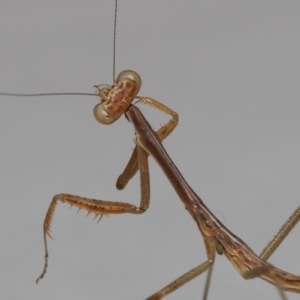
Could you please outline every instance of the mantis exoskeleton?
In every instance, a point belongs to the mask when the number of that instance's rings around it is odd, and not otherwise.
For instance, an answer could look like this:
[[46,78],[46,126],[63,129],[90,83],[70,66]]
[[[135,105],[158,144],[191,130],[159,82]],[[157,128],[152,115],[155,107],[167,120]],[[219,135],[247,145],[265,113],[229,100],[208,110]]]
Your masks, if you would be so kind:
[[[185,136],[178,139],[182,139],[185,143],[192,143],[191,147],[192,146],[195,146],[188,149],[184,148],[184,152],[180,153],[180,159],[185,160],[189,159],[190,154],[196,149],[191,149],[193,148],[197,148],[198,154],[199,156],[203,155],[202,152],[202,142],[201,145],[194,145],[195,142],[196,144],[196,140],[200,139],[201,141],[201,136],[198,138],[197,136],[193,135],[193,137],[189,135],[190,136]],[[202,94],[202,87],[198,94],[200,96],[196,99],[194,96],[190,97],[189,95],[190,91],[186,91],[187,95],[186,98],[184,98],[180,97],[182,102],[184,102],[184,105],[188,105],[192,104],[198,106],[194,106],[199,108],[199,115],[201,119],[203,114],[204,115],[208,113],[203,110],[201,112],[200,108],[206,109],[205,108],[205,102],[201,106],[200,104],[202,100],[205,101],[206,97],[207,98],[211,99],[205,95]],[[193,174],[193,177],[196,176],[197,182],[199,182],[199,186],[199,187],[195,188],[203,197],[202,191],[203,187],[200,184],[204,181],[200,178],[198,178],[199,174],[201,175],[203,173],[207,172],[207,169],[202,167],[204,166],[199,162],[199,166],[197,163],[197,168],[197,171],[199,167],[199,172],[196,171],[196,170],[184,171],[183,170],[183,174],[192,176],[189,173]],[[218,205],[212,204],[212,206],[216,209],[213,211],[218,210],[222,211],[225,216],[226,224],[235,231],[236,227],[231,225],[231,217],[229,217],[227,212],[226,212],[222,206],[226,201],[226,204],[230,206],[231,204],[227,201],[229,201],[228,196],[225,201],[225,198],[224,200],[220,198],[217,199],[218,202],[224,202],[220,204],[220,209]],[[245,231],[248,230],[254,230],[256,235],[258,240],[259,239],[263,240],[262,244],[263,243],[271,236],[267,235],[263,237],[258,230],[255,231],[255,225],[255,224],[248,223],[244,224],[240,222],[238,222],[239,226],[244,228],[245,226]],[[255,206],[256,205],[245,200],[242,201],[239,197],[239,202],[244,202],[244,207],[243,214],[255,215],[252,211],[247,210]],[[156,98],[164,101],[168,103],[178,100],[173,96],[169,96],[168,101],[166,97],[166,96],[161,97],[156,95]],[[200,133],[202,124],[201,120],[195,120],[194,117],[190,127],[191,131],[193,129],[192,124],[200,128],[198,130]],[[185,108],[185,112],[179,112],[182,117],[182,118],[186,118],[186,116],[190,117],[189,112],[188,114],[189,110],[192,114],[193,110],[193,106],[192,106],[188,109]],[[281,204],[283,205],[287,205],[289,204],[282,203],[278,204],[280,200],[284,201],[282,197],[278,197],[280,198],[276,200],[273,198],[274,203],[278,203],[276,209],[274,207],[274,211],[278,210],[279,209],[280,211]],[[56,252],[55,246],[56,248],[58,241],[60,242],[58,243],[63,243],[61,238],[56,235],[57,230],[54,230],[54,234],[57,238],[57,242],[56,242],[53,247],[53,242],[51,246],[55,249],[51,253]],[[45,206],[46,199],[47,195],[52,193],[50,193],[45,191],[44,193],[45,195],[41,200],[41,196],[38,197],[39,201],[43,201]],[[110,149],[106,155],[108,161],[109,157],[110,159],[111,152],[117,153],[116,154],[117,156],[119,152],[117,149],[113,151]],[[205,202],[210,206],[210,202],[214,200],[212,199],[206,195],[204,198]],[[100,182],[99,183],[99,188],[98,186],[99,191],[96,195],[102,196],[101,191],[102,193],[102,188]],[[62,187],[59,187],[58,191],[65,191],[63,190],[70,191],[68,190],[73,191],[68,188],[64,188],[63,184]],[[252,247],[253,242],[251,238],[247,237],[246,239]],[[189,134],[188,128],[184,129],[182,129],[182,132],[187,135]],[[262,202],[268,200],[264,198],[266,197],[256,197],[254,198],[259,198]],[[176,274],[174,274],[170,270],[170,279],[172,279],[172,277],[176,277]],[[157,182],[152,184],[152,185],[154,189],[158,186]],[[156,204],[158,201],[154,202],[152,202],[152,208],[155,208]],[[105,184],[105,189],[107,180],[101,179],[101,182]],[[109,192],[111,188],[112,187],[108,187],[106,192],[109,197]],[[216,177],[216,187],[220,186],[219,185],[219,181]],[[256,249],[254,245],[255,250],[259,252],[261,245],[260,247],[256,246]],[[105,154],[105,150],[101,147],[101,154]],[[278,162],[274,162],[274,173],[276,172],[276,168],[275,166]],[[181,142],[181,140],[180,140],[178,145],[177,143],[177,147],[182,147]],[[179,159],[177,157],[175,160],[178,164],[182,160],[177,160]],[[218,140],[218,136],[215,135],[212,139]],[[203,254],[201,250],[200,248],[201,244],[199,247],[199,256],[201,253]],[[200,67],[199,69],[198,73],[202,73],[202,69]],[[207,128],[203,128],[203,131],[209,131],[209,129]],[[279,226],[275,226],[272,230],[276,230]],[[184,125],[186,124],[187,120],[186,120],[181,123]],[[165,197],[162,197],[161,202],[165,201]],[[18,86],[18,79],[15,83],[15,86]],[[226,101],[225,97],[224,99],[219,99],[221,103],[221,101]],[[273,211],[270,211],[269,214],[273,216]],[[100,169],[99,171],[99,175],[100,177],[102,171]],[[56,261],[53,259],[53,253],[51,262],[52,262]],[[211,100],[213,101],[216,96],[213,96]],[[177,139],[176,135],[173,140],[177,141]],[[256,184],[253,184],[253,189],[255,189]],[[33,194],[31,198],[36,198],[34,194]],[[175,197],[172,197],[172,201],[176,201],[176,199],[173,199]],[[113,220],[109,220],[109,223],[113,223]],[[297,272],[297,269],[295,265],[295,270],[292,271]],[[81,193],[84,194],[88,195],[88,193],[84,192]],[[244,237],[244,234],[238,233],[243,237]],[[277,264],[275,259],[274,259],[273,263]],[[125,196],[124,200],[130,199],[126,197]],[[111,130],[109,129],[111,128],[104,129],[108,131]],[[195,183],[192,183],[193,188],[195,185]],[[285,215],[281,218],[285,218],[286,214],[282,214]],[[185,90],[185,87],[180,87],[184,90]],[[147,95],[153,95],[151,94],[147,92]],[[32,211],[34,209],[32,205],[31,206]],[[257,216],[257,219],[260,219],[260,216]],[[144,219],[142,217],[138,219],[140,220]],[[94,34],[97,35],[95,32],[99,30],[95,30]],[[186,89],[190,90],[191,86]],[[227,146],[226,145],[224,151],[226,151],[226,147],[229,147]],[[201,52],[199,52],[199,56],[201,56]],[[217,83],[216,89],[218,89],[218,85]],[[18,90],[22,90],[19,86]],[[99,156],[98,160],[102,160]],[[102,228],[98,228],[99,232]],[[101,270],[100,269],[99,272],[99,276],[101,272]],[[166,283],[170,280],[166,279]],[[174,91],[177,88],[173,87]],[[240,184],[236,183],[237,187]],[[292,206],[289,208],[291,209],[294,207]],[[100,54],[99,50],[98,48],[99,56]],[[169,106],[173,107],[173,105],[173,104]],[[182,169],[181,165],[179,169]],[[290,195],[289,198],[293,198]],[[153,198],[157,200],[157,197]],[[16,201],[20,199],[18,199],[13,200]],[[165,256],[162,253],[161,256]],[[174,265],[176,265],[176,262],[174,262]],[[174,107],[176,107],[176,103],[174,104],[175,106]],[[151,260],[150,256],[148,259]],[[197,32],[197,34],[199,34],[200,35],[201,34]],[[166,89],[170,92],[168,88]],[[207,155],[208,154],[204,154],[204,156]],[[222,218],[220,219],[224,222]],[[285,256],[283,255],[279,254],[281,255],[279,256]],[[184,254],[183,256],[182,260],[183,258],[184,260]],[[150,57],[147,58],[150,60]],[[95,62],[95,59],[92,60]],[[84,157],[81,159],[84,160]],[[208,127],[208,123],[206,123],[207,125]],[[237,126],[239,126],[238,124],[237,122]],[[57,174],[61,174],[60,172]],[[267,210],[263,210],[264,212]],[[148,214],[150,213],[152,212],[148,212]],[[57,222],[58,218],[56,218]],[[89,250],[90,252],[90,248],[89,246]],[[200,260],[200,258],[198,259],[196,260]],[[260,280],[256,280],[256,282],[258,281]],[[161,282],[162,284],[165,282]],[[234,90],[233,86],[232,89]],[[182,214],[184,215],[183,211]],[[35,242],[38,243],[39,241]],[[288,269],[289,271],[289,268],[285,268]],[[146,82],[145,79],[144,82]],[[175,109],[178,110],[178,108]],[[255,120],[252,121],[255,122]],[[102,223],[101,226],[103,226]],[[95,249],[98,250],[98,248]],[[251,284],[250,281],[249,284]],[[214,288],[217,289],[217,287]],[[81,68],[80,71],[81,73]],[[169,100],[170,97],[170,102]],[[126,148],[124,151],[125,152]],[[200,157],[199,160],[201,159]],[[106,244],[108,243],[107,241]],[[96,261],[96,256],[95,259]],[[230,268],[229,266],[228,269]],[[55,271],[50,271],[53,272]],[[151,277],[150,275],[149,278]]]

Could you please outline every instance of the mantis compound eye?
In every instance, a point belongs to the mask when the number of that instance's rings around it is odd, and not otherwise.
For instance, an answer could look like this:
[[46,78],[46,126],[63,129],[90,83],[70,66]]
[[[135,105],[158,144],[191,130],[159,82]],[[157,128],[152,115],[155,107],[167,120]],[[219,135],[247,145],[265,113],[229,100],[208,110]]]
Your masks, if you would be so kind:
[[93,112],[96,119],[96,120],[102,124],[107,125],[112,124],[115,120],[105,109],[103,105],[103,103],[98,103],[94,108]]
[[126,70],[119,73],[119,74],[117,78],[117,82],[126,81],[128,80],[136,84],[138,91],[137,89],[137,94],[142,84],[142,81],[139,75],[135,72],[131,70]]

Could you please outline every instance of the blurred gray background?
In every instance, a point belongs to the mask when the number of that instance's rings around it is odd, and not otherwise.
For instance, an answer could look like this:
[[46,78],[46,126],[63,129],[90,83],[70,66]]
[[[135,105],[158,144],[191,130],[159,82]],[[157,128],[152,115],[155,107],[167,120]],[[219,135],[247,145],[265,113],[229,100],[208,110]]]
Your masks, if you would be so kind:
[[[179,126],[163,144],[186,179],[217,217],[258,254],[300,202],[300,83],[300,34],[299,1],[123,1],[119,3],[118,19],[116,72],[131,68],[141,75],[143,83],[140,95],[153,97],[180,113]],[[92,112],[98,98],[65,96],[28,98],[1,97],[0,102],[0,299],[61,299],[144,299],[186,271],[207,259],[202,238],[196,226],[157,165],[151,159],[151,201],[149,210],[143,215],[108,216],[99,223],[66,205],[58,204],[51,231],[56,241],[49,240],[49,267],[45,278],[36,286],[35,280],[42,270],[44,253],[42,233],[43,220],[53,195],[63,192],[101,199],[139,203],[139,183],[136,177],[123,192],[115,190],[115,181],[127,162],[134,145],[132,126],[123,118],[109,127],[95,122]],[[114,1],[0,1],[0,91],[28,93],[53,92],[94,92],[93,84],[112,83],[112,54]],[[224,257],[217,256],[209,299],[280,299],[276,289],[260,279],[245,281]],[[269,260],[278,267],[300,275],[300,225]],[[200,276],[166,299],[201,299],[205,276]],[[169,117],[151,108],[140,106],[155,129],[166,123]],[[298,299],[299,295],[289,293],[289,300]]]

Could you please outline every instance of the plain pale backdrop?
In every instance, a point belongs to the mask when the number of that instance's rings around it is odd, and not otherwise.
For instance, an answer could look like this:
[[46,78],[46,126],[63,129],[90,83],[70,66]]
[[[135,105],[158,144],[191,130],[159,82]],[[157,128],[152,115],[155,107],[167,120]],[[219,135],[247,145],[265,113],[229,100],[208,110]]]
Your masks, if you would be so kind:
[[[217,217],[258,254],[300,202],[300,34],[299,1],[124,1],[119,2],[117,37],[117,73],[125,69],[133,69],[141,75],[144,84],[139,94],[158,99],[180,114],[179,126],[163,144],[186,179]],[[49,267],[45,278],[36,286],[35,280],[42,270],[44,252],[42,234],[43,220],[53,195],[63,192],[101,199],[139,203],[139,183],[137,177],[122,192],[115,190],[115,180],[126,164],[134,144],[132,126],[122,117],[115,125],[103,126],[95,121],[91,112],[98,98],[62,96],[29,98],[0,97],[0,299],[60,300],[98,299],[144,299],[189,269],[206,260],[202,238],[191,218],[157,165],[150,159],[151,189],[150,209],[143,215],[108,216],[99,223],[66,205],[58,204],[51,231],[56,241],[49,240]],[[0,1],[0,91],[25,93],[56,92],[94,92],[93,84],[112,83],[112,53],[114,1]],[[209,299],[280,299],[275,287],[259,279],[245,281],[224,257],[217,256]],[[300,225],[294,230],[270,260],[275,266],[300,275]],[[205,276],[201,276],[171,295],[167,299],[201,299]],[[155,129],[167,121],[169,117],[153,109],[141,106]],[[288,293],[288,300],[298,299],[300,295]]]

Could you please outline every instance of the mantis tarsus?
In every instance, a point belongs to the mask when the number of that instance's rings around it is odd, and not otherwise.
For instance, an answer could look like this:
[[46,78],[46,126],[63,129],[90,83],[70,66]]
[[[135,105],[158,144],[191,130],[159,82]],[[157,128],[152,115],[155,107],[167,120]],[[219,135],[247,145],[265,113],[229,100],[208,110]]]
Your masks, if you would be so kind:
[[[241,224],[241,226],[248,228],[250,231],[252,228],[252,227],[249,223],[249,225],[250,226]],[[210,200],[210,199],[207,196],[203,198],[208,205]],[[197,187],[196,189],[200,194],[201,196],[201,188],[199,188]],[[201,101],[202,96],[200,95],[199,94],[199,99],[195,100],[197,101]],[[191,101],[188,99],[184,99],[185,103]],[[152,202],[152,207],[154,207],[155,203],[156,202]],[[228,224],[228,215],[227,217],[225,216],[226,219]],[[186,116],[182,113],[180,114],[184,117]],[[252,204],[248,203],[247,204],[247,205],[252,206]],[[234,227],[230,226],[228,227],[232,228],[234,231]],[[101,149],[102,154],[105,151]],[[190,155],[189,154],[187,150],[186,155]],[[157,184],[153,184],[154,188]],[[258,238],[259,236],[259,231],[257,234]],[[157,99],[162,99],[165,97],[161,98],[160,97]],[[99,191],[99,196],[101,196],[101,194]],[[186,173],[188,172],[184,171],[185,174],[188,174]],[[110,150],[108,154],[110,154],[111,151]],[[264,201],[264,199],[261,199],[261,201]],[[275,231],[278,228],[274,228]],[[191,99],[192,102],[195,101]],[[249,242],[251,246],[251,244],[253,243]],[[274,263],[276,264],[276,259]],[[175,160],[178,162],[178,159]],[[201,173],[201,170],[198,172]],[[201,70],[198,71],[201,72]],[[189,98],[188,95],[187,98]],[[173,138],[176,139],[176,137]],[[118,152],[117,149],[116,152]],[[201,155],[200,152],[199,155]],[[176,199],[173,200],[176,201]],[[109,221],[112,222],[112,220]],[[195,123],[196,125],[196,120]],[[186,139],[187,141],[187,136]],[[165,99],[164,101],[166,101]],[[259,248],[258,250],[260,250]],[[216,184],[217,186],[217,183]],[[194,187],[194,184],[193,185]],[[163,199],[162,200],[163,202]],[[247,212],[247,209],[246,210]],[[184,215],[184,212],[183,213]],[[55,232],[54,233],[55,235]]]

